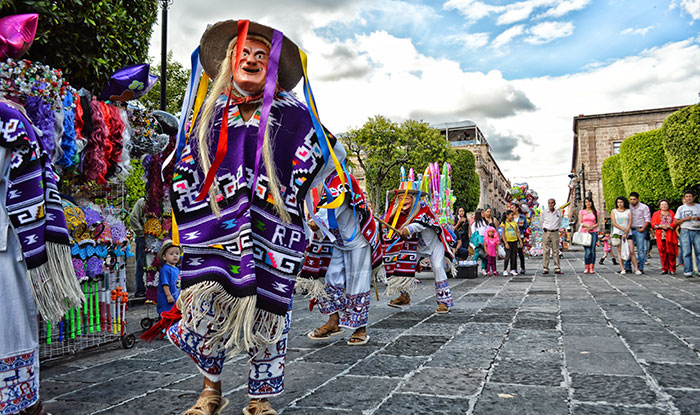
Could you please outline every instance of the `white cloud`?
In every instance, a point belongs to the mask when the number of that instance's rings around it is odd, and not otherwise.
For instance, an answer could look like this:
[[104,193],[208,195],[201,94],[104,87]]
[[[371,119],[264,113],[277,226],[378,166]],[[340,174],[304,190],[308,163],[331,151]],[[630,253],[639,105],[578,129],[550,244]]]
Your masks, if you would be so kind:
[[621,35],[640,35],[644,36],[649,31],[655,27],[652,25],[644,28],[627,28],[620,32]]
[[524,25],[515,25],[508,29],[503,32],[495,38],[492,42],[491,46],[494,48],[500,48],[506,45],[511,42],[515,38],[523,34],[524,30]]
[[546,11],[536,17],[560,17],[573,11],[580,10],[586,7],[590,2],[590,0],[525,0],[504,5],[494,5],[478,0],[449,0],[443,4],[443,8],[449,10],[456,10],[471,22],[474,22],[491,15],[497,16],[496,23],[499,25],[506,25],[515,23],[526,20],[531,17],[534,11],[539,8],[543,8],[548,7]]
[[451,42],[462,46],[469,49],[477,49],[487,45],[489,41],[490,35],[487,33],[482,32],[480,33],[468,33],[449,36],[448,38]]
[[573,34],[574,26],[572,22],[558,22],[550,21],[538,24],[528,29],[527,32],[530,36],[525,39],[526,42],[533,44],[542,44],[547,43],[559,38],[567,37]]
[[490,5],[481,1],[475,0],[448,0],[442,7],[447,10],[454,9],[471,21],[476,21],[493,13],[496,13],[503,9],[502,7]]
[[557,5],[549,9],[544,13],[537,17],[561,17],[573,11],[581,10],[587,6],[590,2],[590,0],[566,0],[561,2]]
[[681,0],[681,5],[687,13],[691,16],[693,20],[700,20],[700,0]]

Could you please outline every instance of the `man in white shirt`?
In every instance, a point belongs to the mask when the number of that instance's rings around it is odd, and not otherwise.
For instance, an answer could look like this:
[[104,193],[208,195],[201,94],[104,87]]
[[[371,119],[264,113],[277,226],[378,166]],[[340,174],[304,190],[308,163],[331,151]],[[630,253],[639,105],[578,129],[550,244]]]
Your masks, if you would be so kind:
[[676,226],[680,226],[680,233],[683,256],[684,275],[687,279],[693,276],[693,262],[692,260],[693,248],[695,252],[696,263],[700,266],[700,205],[694,203],[694,194],[691,190],[687,190],[684,194],[684,204],[677,209],[675,216]]
[[552,251],[555,268],[555,274],[562,274],[560,267],[559,250],[559,231],[561,227],[562,216],[560,211],[555,206],[557,202],[552,198],[548,200],[548,209],[543,210],[541,217],[540,224],[542,230],[543,252],[543,275],[549,274],[549,264],[550,248]]

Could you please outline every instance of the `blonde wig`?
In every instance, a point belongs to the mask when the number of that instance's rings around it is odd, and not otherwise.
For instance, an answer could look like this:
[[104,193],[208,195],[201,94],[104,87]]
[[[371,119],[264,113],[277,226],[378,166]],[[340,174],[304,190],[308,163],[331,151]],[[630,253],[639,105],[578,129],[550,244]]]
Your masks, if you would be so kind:
[[[225,58],[221,63],[217,76],[214,80],[207,99],[204,104],[197,128],[197,132],[200,163],[205,176],[211,167],[211,161],[209,151],[209,132],[213,126],[215,120],[213,119],[217,98],[225,92],[227,88],[233,88],[232,60],[235,59],[235,48],[237,38],[233,38],[229,44]],[[290,223],[291,219],[286,209],[280,190],[280,185],[276,168],[274,161],[268,121],[267,125],[260,125],[259,128],[264,128],[264,138],[262,156],[268,178],[268,188],[272,196],[276,212],[285,223]],[[209,190],[209,203],[214,214],[220,218],[220,210],[216,198],[218,183],[215,179]],[[254,191],[251,195],[251,203],[254,196]],[[259,40],[257,36],[249,37]],[[253,191],[257,184],[253,183]],[[269,45],[266,39],[265,43]]]

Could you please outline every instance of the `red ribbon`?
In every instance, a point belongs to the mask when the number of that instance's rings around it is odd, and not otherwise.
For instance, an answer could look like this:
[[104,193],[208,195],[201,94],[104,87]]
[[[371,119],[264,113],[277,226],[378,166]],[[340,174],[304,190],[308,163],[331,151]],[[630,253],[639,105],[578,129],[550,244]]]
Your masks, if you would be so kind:
[[[220,129],[215,158],[207,174],[202,188],[195,201],[200,202],[204,200],[207,195],[216,175],[216,173],[227,152],[228,136],[228,118],[231,99],[229,94],[224,111]],[[240,65],[240,60],[247,36],[249,24],[249,20],[238,20],[238,31],[236,53],[235,64],[232,68],[232,75],[235,79],[236,68]]]

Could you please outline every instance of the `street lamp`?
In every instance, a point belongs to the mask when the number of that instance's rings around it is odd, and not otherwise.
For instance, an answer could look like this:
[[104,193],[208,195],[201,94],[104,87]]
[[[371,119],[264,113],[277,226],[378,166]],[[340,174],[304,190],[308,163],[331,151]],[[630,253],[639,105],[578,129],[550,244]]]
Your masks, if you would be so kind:
[[172,4],[174,0],[161,0],[162,10],[162,30],[161,65],[161,73],[160,84],[161,88],[160,95],[160,110],[165,111],[166,109],[166,94],[167,72],[167,13],[168,7]]

